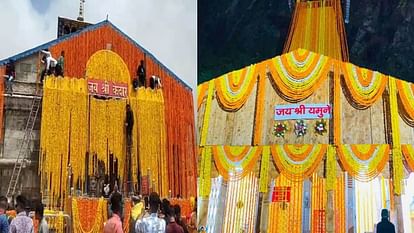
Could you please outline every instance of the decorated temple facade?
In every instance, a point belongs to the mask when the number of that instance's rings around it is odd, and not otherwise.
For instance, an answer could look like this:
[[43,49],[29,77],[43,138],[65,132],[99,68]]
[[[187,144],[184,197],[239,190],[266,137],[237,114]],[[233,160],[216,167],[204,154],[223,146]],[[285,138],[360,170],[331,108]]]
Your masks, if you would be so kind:
[[[115,181],[123,192],[142,192],[157,191],[163,196],[179,196],[188,198],[196,195],[196,169],[194,121],[192,89],[148,51],[134,41],[109,21],[104,21],[96,24],[83,26],[77,31],[0,61],[1,77],[6,71],[6,64],[13,60],[15,65],[16,77],[13,83],[13,93],[6,92],[4,83],[0,83],[0,88],[3,94],[0,99],[1,108],[0,115],[2,127],[0,165],[2,178],[0,182],[0,193],[6,193],[23,138],[34,98],[41,99],[42,106],[36,119],[16,193],[22,193],[34,199],[41,198],[40,193],[50,206],[56,208],[64,207],[67,196],[83,194],[98,196],[103,195],[103,185],[110,183],[112,192]],[[64,51],[64,77],[48,76],[41,85],[40,76],[42,68],[41,59],[41,50],[49,50],[55,59]],[[132,81],[137,75],[137,67],[142,59],[146,69],[146,83],[150,83],[150,76],[160,77],[162,84],[161,90],[142,87],[135,90],[132,85]],[[127,104],[132,109],[134,122],[130,144],[128,140],[125,125]]]
[[381,219],[381,209],[386,208],[391,211],[391,219],[399,232],[410,232],[413,225],[409,208],[414,194],[409,184],[413,185],[413,151],[414,133],[413,116],[414,84],[349,63],[340,1],[297,1],[285,47],[284,54],[228,73],[199,85],[197,106],[198,112],[197,123],[199,150],[199,224],[206,227],[209,232],[374,232],[375,226]]

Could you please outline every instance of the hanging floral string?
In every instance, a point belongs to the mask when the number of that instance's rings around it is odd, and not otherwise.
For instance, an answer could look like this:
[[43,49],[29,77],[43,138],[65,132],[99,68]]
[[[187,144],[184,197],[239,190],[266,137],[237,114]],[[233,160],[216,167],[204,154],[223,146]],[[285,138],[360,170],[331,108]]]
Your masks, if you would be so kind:
[[226,204],[223,224],[222,228],[222,232],[254,232],[256,213],[257,208],[256,208],[258,197],[258,181],[254,174],[251,172],[243,178],[238,180],[233,180],[229,181],[228,186],[228,194],[226,200]]
[[206,104],[203,121],[201,132],[200,141],[200,146],[202,146],[206,145],[207,141],[207,137],[208,133],[210,116],[211,110],[212,101],[214,92],[214,82],[212,79],[209,83],[207,98]]
[[207,146],[203,148],[200,148],[201,154],[200,174],[199,179],[199,196],[202,197],[208,197],[210,193],[211,187],[211,156],[212,150],[211,152],[211,147]]
[[276,123],[273,128],[273,133],[276,137],[280,137],[284,138],[285,135],[288,130],[289,130],[286,122],[284,123]]
[[205,97],[205,95],[208,89],[208,82],[206,82],[197,86],[197,109],[199,110],[202,104]]
[[271,146],[271,152],[275,163],[277,168],[283,175],[292,180],[302,180],[307,177],[311,175],[319,165],[327,151],[327,145],[323,144],[315,145],[308,144],[302,145],[286,145],[275,145]]
[[282,205],[277,202],[272,202],[269,204],[268,227],[268,233],[290,232],[291,233],[301,233],[303,221],[302,222],[303,201],[303,186],[304,186],[302,181],[293,181],[287,178],[282,174],[275,179],[275,187],[291,187],[290,198],[290,202],[286,205]]
[[336,154],[335,147],[331,145],[328,145],[327,154],[327,158],[326,165],[327,169],[326,188],[327,191],[334,190],[335,190],[336,186],[337,174],[337,167]]
[[263,146],[262,156],[260,170],[259,190],[259,192],[266,193],[268,190],[269,178],[269,174],[270,154],[270,147],[268,146]]
[[295,124],[295,128],[294,131],[297,137],[303,137],[307,132],[307,124],[303,121],[305,120],[297,120]]
[[399,123],[398,112],[397,89],[396,84],[396,80],[389,75],[389,92],[390,104],[391,116],[392,142],[392,153],[393,171],[394,193],[398,195],[402,194],[402,185],[404,173],[403,169],[402,158],[401,146],[400,135]]

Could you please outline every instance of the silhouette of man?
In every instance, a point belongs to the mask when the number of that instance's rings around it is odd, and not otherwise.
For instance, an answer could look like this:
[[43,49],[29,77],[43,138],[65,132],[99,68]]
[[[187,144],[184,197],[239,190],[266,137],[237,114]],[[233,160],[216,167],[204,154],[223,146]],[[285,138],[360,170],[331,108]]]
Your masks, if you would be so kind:
[[395,233],[395,228],[393,224],[389,221],[389,211],[386,209],[382,209],[381,214],[382,220],[378,223],[377,228],[377,233]]

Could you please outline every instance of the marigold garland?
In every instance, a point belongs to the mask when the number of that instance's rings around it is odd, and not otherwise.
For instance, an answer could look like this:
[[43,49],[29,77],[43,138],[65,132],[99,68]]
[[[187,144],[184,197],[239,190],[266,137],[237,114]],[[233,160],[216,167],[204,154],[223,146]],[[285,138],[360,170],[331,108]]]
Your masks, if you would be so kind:
[[206,92],[207,92],[209,84],[208,86],[209,81],[204,83],[200,84],[197,87],[197,110],[199,110],[202,104],[205,97]]
[[255,232],[254,225],[257,214],[258,184],[257,178],[255,177],[254,173],[250,172],[250,173],[240,180],[230,181],[228,184],[228,192],[226,200],[225,214],[223,215],[224,220],[222,228],[222,232],[247,232],[251,233]]
[[[167,147],[166,140],[166,132],[164,103],[163,94],[161,90],[154,91],[149,89],[140,89],[136,96],[131,97],[131,104],[134,110],[134,120],[135,118],[133,133],[135,139],[133,142],[133,155],[137,154],[139,158],[138,160],[142,176],[147,175],[147,169],[150,169],[151,180],[154,190],[160,194],[160,196],[167,196],[169,191],[167,170],[167,156],[166,151]],[[137,164],[133,160],[132,169],[135,173],[138,169]]]
[[344,75],[345,86],[351,95],[353,101],[352,102],[354,105],[360,108],[365,108],[369,107],[377,101],[381,97],[384,90],[387,84],[388,80],[386,76],[378,72],[369,70],[364,68],[361,68],[349,63],[342,63],[342,72]]
[[259,190],[259,192],[265,193],[268,191],[269,175],[270,154],[270,147],[268,146],[263,146],[261,163],[260,170]]
[[361,144],[359,145],[341,145],[337,147],[337,153],[341,163],[343,167],[351,176],[360,181],[366,182],[370,181],[376,177],[380,173],[381,173],[387,162],[388,162],[390,149],[388,144],[375,145],[367,144]]
[[210,193],[211,187],[211,153],[212,155],[211,147],[207,146],[203,148],[200,148],[201,152],[201,162],[200,166],[199,185],[199,196],[202,197],[208,197]]
[[[307,98],[314,93],[327,78],[330,67],[331,60],[325,56],[302,50],[300,50],[296,53],[308,53],[308,57],[303,61],[297,60],[294,52],[293,52],[276,57],[268,61],[270,71],[272,80],[276,85],[283,97],[290,101],[296,102]],[[310,63],[311,65],[307,67]]]
[[[252,171],[256,164],[262,151],[262,146],[255,147],[257,146],[213,146],[212,148],[214,160],[217,168],[220,174],[225,180],[229,180],[231,178],[242,178],[246,175]],[[236,155],[238,159],[229,159],[237,153],[241,153]],[[226,153],[230,150],[233,154],[233,155]],[[244,148],[248,148],[248,150],[244,150]]]
[[341,131],[342,126],[342,122],[341,117],[342,119],[341,106],[342,105],[341,98],[341,83],[340,78],[341,80],[340,71],[340,63],[339,61],[335,61],[333,62],[334,70],[334,75],[333,79],[334,85],[334,89],[333,93],[334,93],[333,114],[333,127],[334,135],[333,133],[334,139],[334,145],[338,145],[342,144],[342,129]]
[[209,127],[209,123],[211,110],[212,101],[214,92],[214,80],[210,80],[208,85],[208,92],[207,97],[206,104],[203,121],[201,132],[200,141],[200,146],[202,146],[206,145],[208,132]]
[[400,195],[402,192],[403,185],[402,185],[404,173],[403,169],[402,158],[401,145],[400,136],[399,123],[398,112],[397,93],[396,80],[389,75],[389,92],[390,104],[391,116],[392,142],[392,152],[393,170],[393,174],[394,194]]
[[291,199],[289,203],[273,202],[269,203],[268,228],[268,233],[277,233],[282,232],[301,233],[303,223],[302,219],[303,203],[303,193],[304,186],[302,181],[293,181],[287,178],[281,173],[275,180],[274,185],[276,187],[291,187],[291,191],[290,195]]
[[295,9],[291,23],[288,37],[285,43],[283,53],[295,50],[301,48],[316,52],[330,57],[339,60],[347,61],[349,58],[344,25],[342,15],[340,1],[319,2],[315,1],[296,1],[295,5]]
[[406,164],[408,169],[413,172],[414,172],[414,149],[413,145],[408,145],[408,144],[406,145],[402,145],[402,154],[404,155]]
[[289,179],[294,180],[302,180],[310,176],[315,170],[322,160],[327,150],[327,145],[323,144],[315,145],[308,144],[302,145],[290,145],[287,144],[283,145],[275,145],[271,146],[271,150],[274,161],[278,170],[285,176]]
[[72,207],[73,229],[73,233],[94,233],[103,232],[104,222],[107,218],[107,205],[106,201],[102,198],[98,199],[92,199],[72,198]]
[[217,96],[217,99],[221,104],[224,110],[230,111],[234,111],[240,109],[244,105],[251,93],[255,83],[256,83],[255,70],[256,65],[254,64],[244,68],[224,75],[218,78],[214,79]]
[[336,154],[335,147],[331,145],[328,145],[327,154],[327,158],[326,165],[327,169],[326,188],[327,191],[334,190],[335,190],[337,177],[337,167]]
[[414,124],[414,84],[404,81],[400,80],[396,80],[396,84],[398,92],[399,99],[402,106],[403,106],[404,112],[406,116],[411,124]]

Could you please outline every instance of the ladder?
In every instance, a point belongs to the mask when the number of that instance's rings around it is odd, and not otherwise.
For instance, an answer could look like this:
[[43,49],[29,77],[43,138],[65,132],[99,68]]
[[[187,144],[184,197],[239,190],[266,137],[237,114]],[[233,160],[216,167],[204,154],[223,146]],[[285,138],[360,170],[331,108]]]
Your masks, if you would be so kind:
[[26,123],[24,136],[21,144],[19,150],[18,156],[15,163],[8,187],[6,197],[10,199],[16,194],[16,188],[18,184],[22,168],[25,167],[27,157],[29,156],[31,152],[30,143],[33,135],[32,134],[41,104],[43,92],[42,94],[42,88],[36,87],[35,95],[32,102],[30,113],[28,119]]

